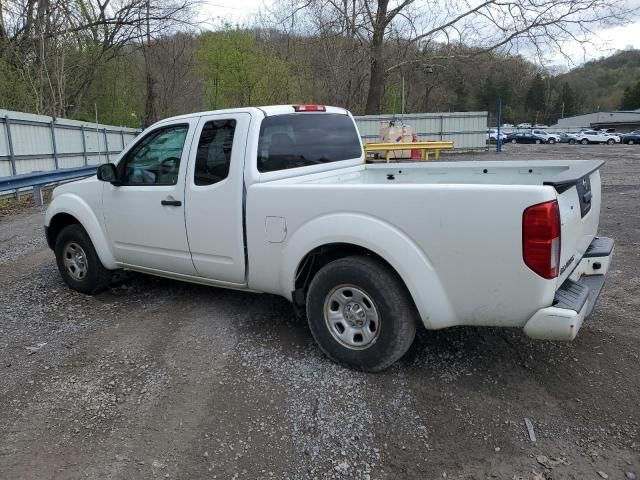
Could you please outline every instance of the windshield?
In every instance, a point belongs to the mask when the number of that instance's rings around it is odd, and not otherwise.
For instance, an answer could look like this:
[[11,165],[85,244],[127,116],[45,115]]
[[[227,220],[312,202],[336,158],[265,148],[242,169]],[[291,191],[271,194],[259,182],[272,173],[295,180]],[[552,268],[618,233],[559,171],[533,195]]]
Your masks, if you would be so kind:
[[286,169],[359,158],[363,154],[358,133],[352,120],[348,115],[323,113],[292,114],[267,117],[262,121],[259,138],[257,167],[260,172],[269,172]]

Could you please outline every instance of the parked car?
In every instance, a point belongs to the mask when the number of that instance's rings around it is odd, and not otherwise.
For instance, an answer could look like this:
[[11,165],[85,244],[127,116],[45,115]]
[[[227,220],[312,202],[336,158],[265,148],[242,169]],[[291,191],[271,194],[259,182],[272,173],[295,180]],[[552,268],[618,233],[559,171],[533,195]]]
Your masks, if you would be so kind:
[[546,143],[546,139],[528,132],[515,132],[507,135],[507,142],[515,144],[517,143],[526,144],[537,144]]
[[516,128],[521,129],[528,129],[532,128],[532,125],[529,123],[521,123],[517,125]]
[[614,144],[618,142],[614,139],[611,135],[597,131],[593,130],[585,130],[587,131],[582,131],[576,134],[571,134],[576,141],[568,143],[580,143],[584,145],[597,143],[602,144]]
[[[487,132],[487,139],[489,143],[495,143],[497,142],[498,134],[498,130],[496,129],[489,129]],[[500,131],[500,138],[502,143],[506,142],[507,135],[502,131]]]
[[561,132],[556,134],[560,137],[559,138],[558,142],[561,143],[570,143],[574,144],[576,143],[574,135],[566,132]]
[[545,129],[549,128],[549,126],[544,124],[536,124],[532,127],[538,129]]
[[625,144],[631,145],[636,144],[640,144],[640,130],[638,130],[623,135],[621,141]]
[[514,125],[509,123],[504,123],[501,128],[514,128]]
[[560,135],[537,128],[531,131],[532,134],[541,138],[546,142],[544,143],[554,144],[560,141]]
[[[614,241],[597,237],[601,198],[601,161],[572,161],[568,160],[365,164],[360,136],[351,114],[342,108],[313,105],[288,105],[257,108],[242,108],[191,114],[165,119],[145,129],[114,162],[100,165],[94,177],[56,187],[45,217],[45,234],[63,280],[72,289],[91,295],[107,288],[114,270],[125,269],[205,285],[280,295],[291,301],[299,315],[307,318],[310,330],[322,350],[335,362],[365,371],[380,371],[400,359],[412,344],[418,324],[432,330],[459,325],[518,327],[535,339],[572,340],[591,311],[604,284]],[[268,322],[254,327],[268,329]]]
[[614,139],[615,143],[620,143],[621,141],[622,135],[616,132],[605,132],[604,134]]

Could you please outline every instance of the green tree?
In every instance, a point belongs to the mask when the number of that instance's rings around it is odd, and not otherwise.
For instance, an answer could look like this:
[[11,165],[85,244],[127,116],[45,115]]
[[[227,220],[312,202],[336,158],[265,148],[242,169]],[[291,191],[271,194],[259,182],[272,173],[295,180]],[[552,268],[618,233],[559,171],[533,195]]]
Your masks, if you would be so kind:
[[[32,96],[29,91],[28,83],[24,81],[24,79],[19,70],[14,67],[0,55],[0,108],[11,110],[29,111],[34,108],[35,104],[32,100]],[[0,41],[0,53],[3,48]]]
[[640,80],[633,86],[629,87],[629,86],[625,88],[622,100],[620,107],[623,110],[634,110],[640,108]]
[[299,88],[288,64],[266,45],[259,43],[251,33],[247,31],[226,29],[225,31],[203,34],[200,40],[197,52],[197,57],[205,88],[205,99],[207,106],[214,109],[266,104],[291,103],[298,98]]
[[550,114],[552,124],[556,120],[565,116],[571,116],[577,114],[579,110],[579,104],[578,99],[574,91],[567,81],[563,82],[559,93],[553,106],[553,110]]
[[545,111],[546,85],[541,75],[538,72],[533,79],[527,92],[525,99],[525,108],[530,118],[540,117],[544,116]]

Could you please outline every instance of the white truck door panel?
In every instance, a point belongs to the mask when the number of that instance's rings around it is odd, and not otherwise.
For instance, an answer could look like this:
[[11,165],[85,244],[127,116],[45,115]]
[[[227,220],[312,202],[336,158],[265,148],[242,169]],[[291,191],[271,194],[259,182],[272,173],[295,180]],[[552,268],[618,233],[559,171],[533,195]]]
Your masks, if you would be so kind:
[[197,125],[197,118],[159,126],[150,130],[118,163],[117,168],[121,186],[106,184],[103,193],[103,207],[105,222],[116,260],[122,264],[189,275],[196,275],[189,251],[184,220],[184,182],[189,154],[190,139]]
[[243,176],[245,152],[251,116],[248,112],[202,116],[193,138],[186,181],[186,227],[193,263],[199,275],[208,279],[235,284],[245,284],[245,259],[243,215],[244,181]]

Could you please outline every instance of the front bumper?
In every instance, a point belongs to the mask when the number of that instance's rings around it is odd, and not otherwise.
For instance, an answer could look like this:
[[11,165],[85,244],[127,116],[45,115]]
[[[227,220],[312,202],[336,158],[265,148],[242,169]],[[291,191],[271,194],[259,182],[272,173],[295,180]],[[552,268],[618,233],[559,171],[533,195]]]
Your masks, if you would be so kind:
[[608,238],[596,237],[572,274],[557,291],[551,306],[538,310],[524,326],[524,331],[529,337],[538,339],[571,341],[575,338],[585,319],[589,317],[599,297],[605,282],[605,278],[613,253],[614,241]]

